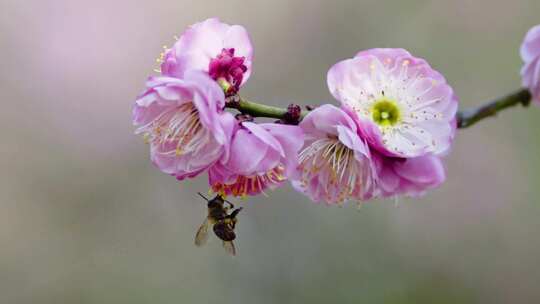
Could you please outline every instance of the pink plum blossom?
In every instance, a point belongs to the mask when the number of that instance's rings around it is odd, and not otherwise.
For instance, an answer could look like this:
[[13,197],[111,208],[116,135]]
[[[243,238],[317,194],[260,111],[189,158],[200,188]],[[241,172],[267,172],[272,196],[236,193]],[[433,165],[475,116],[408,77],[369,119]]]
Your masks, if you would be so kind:
[[523,86],[529,89],[536,103],[540,105],[540,25],[536,25],[528,31],[521,46],[520,53],[523,60],[524,64],[521,70],[522,82]]
[[191,25],[181,36],[171,49],[166,50],[161,59],[161,71],[163,75],[179,78],[183,78],[187,70],[199,70],[208,73],[212,78],[220,83],[228,93],[236,93],[240,87],[246,82],[251,73],[253,50],[248,33],[245,28],[239,25],[229,25],[216,18],[211,18],[199,23]]
[[372,148],[387,156],[408,158],[431,154],[443,154],[448,151],[455,135],[456,125],[457,98],[443,76],[432,68],[425,60],[414,57],[404,49],[372,49],[358,53],[355,58],[344,60],[334,65],[328,72],[327,81],[331,94],[348,109],[361,126],[360,131]]
[[298,163],[298,153],[303,143],[303,132],[298,126],[268,123],[258,124],[251,122],[242,122],[234,133],[230,148],[230,155],[227,159],[212,166],[209,171],[209,182],[213,191],[225,195],[242,196],[259,194],[267,189],[274,189],[279,186],[288,178],[294,174]]
[[299,155],[298,173],[293,182],[295,188],[317,202],[323,200],[330,204],[340,204],[349,199],[359,200],[365,200],[372,197],[377,178],[375,166],[372,160],[369,146],[359,135],[357,125],[348,113],[332,105],[323,105],[310,112],[298,126],[305,132],[305,143]]
[[442,184],[446,178],[445,169],[441,160],[438,156],[430,155],[411,158],[393,158],[380,155],[373,158],[377,167],[378,174],[377,191],[377,197],[395,197],[403,195],[415,197],[423,195],[427,190],[432,189]]
[[175,176],[179,179],[195,176],[212,165],[220,158],[227,158],[228,148],[236,120],[231,114],[223,111],[225,105],[224,94],[220,87],[206,74],[198,71],[187,71],[182,79],[167,77],[152,77],[146,82],[147,90],[136,99],[133,111],[133,124],[140,126],[135,133],[142,134],[150,145],[151,161],[163,172]]

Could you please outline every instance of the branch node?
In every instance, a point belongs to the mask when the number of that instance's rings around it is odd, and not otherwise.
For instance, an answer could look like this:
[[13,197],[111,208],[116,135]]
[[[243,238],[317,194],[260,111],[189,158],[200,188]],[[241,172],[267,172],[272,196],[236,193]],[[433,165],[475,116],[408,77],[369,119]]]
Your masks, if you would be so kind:
[[287,106],[287,111],[284,116],[282,120],[283,120],[285,124],[298,125],[301,119],[301,114],[302,110],[300,106],[295,104],[289,104],[288,108]]
[[254,117],[248,114],[244,114],[240,113],[235,115],[236,121],[237,119],[240,123],[243,122],[252,122],[254,121]]
[[225,101],[226,101],[226,107],[237,109],[241,112],[243,112],[240,107],[240,101],[241,99],[239,95],[235,94],[235,95],[228,96]]

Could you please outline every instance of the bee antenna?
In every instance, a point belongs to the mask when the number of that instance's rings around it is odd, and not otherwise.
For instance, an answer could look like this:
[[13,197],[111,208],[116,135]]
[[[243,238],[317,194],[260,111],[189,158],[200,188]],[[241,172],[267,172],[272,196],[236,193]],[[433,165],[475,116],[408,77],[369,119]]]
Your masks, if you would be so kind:
[[208,202],[209,201],[202,193],[198,192],[198,195],[202,197],[202,198]]

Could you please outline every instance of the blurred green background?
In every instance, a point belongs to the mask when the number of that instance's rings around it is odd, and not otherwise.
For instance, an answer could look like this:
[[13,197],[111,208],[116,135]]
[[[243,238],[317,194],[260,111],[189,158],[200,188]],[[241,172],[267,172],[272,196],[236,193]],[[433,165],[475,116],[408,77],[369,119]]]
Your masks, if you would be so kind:
[[238,258],[228,258],[216,240],[201,249],[193,245],[193,235],[204,218],[205,206],[195,192],[207,190],[206,177],[181,183],[151,167],[143,140],[134,135],[130,119],[132,102],[153,70],[163,43],[170,46],[187,25],[214,16],[248,28],[255,48],[254,72],[242,94],[253,99],[284,106],[291,102],[316,104],[332,101],[326,87],[326,72],[331,65],[364,49],[375,47],[402,47],[425,59],[445,75],[460,96],[463,106],[473,106],[519,88],[519,45],[527,29],[540,22],[539,0],[499,1],[486,0],[462,1],[235,1],[108,1],[0,0],[0,125],[3,131],[0,146],[0,303],[409,303],[540,303],[540,135],[540,108],[514,109],[459,133],[448,163],[448,182],[422,199],[368,203],[358,212],[353,204],[338,209],[314,204],[288,187],[239,203],[245,207],[238,226]]

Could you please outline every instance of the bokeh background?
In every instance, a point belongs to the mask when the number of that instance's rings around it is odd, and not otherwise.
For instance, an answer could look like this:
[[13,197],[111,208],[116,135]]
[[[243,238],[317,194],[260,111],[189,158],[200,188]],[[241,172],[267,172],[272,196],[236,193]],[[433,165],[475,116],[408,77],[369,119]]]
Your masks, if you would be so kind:
[[130,119],[132,102],[153,70],[163,43],[170,46],[187,25],[212,16],[247,27],[255,47],[255,71],[242,93],[249,98],[284,106],[291,102],[318,104],[332,100],[326,88],[326,72],[331,65],[363,49],[375,47],[403,47],[424,58],[445,75],[462,99],[462,106],[473,106],[520,88],[518,47],[527,29],[540,22],[540,2],[536,0],[496,1],[489,0],[461,1],[287,1],[190,1],[178,0],[148,1],[0,0],[0,98],[0,303],[443,303],[540,303],[540,135],[540,108],[513,109],[460,133],[448,161],[448,182],[422,199],[370,202],[357,212],[354,205],[332,208],[314,204],[288,187],[239,203],[245,206],[238,228],[238,258],[228,258],[215,240],[202,249],[193,245],[193,235],[204,217],[205,206],[195,192],[207,190],[205,176],[181,184],[152,167],[143,140],[134,135]]

